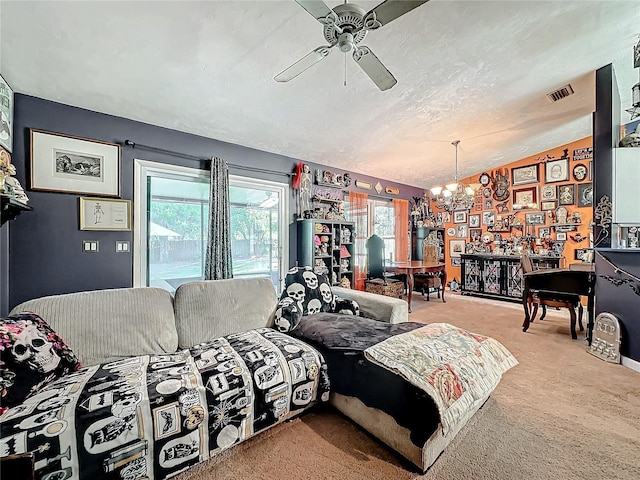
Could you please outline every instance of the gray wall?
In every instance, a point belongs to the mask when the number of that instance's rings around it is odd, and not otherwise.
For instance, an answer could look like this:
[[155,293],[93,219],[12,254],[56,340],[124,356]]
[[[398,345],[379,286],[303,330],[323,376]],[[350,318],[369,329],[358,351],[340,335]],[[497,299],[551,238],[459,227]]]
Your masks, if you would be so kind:
[[[9,248],[6,252],[4,237],[0,231],[0,314],[6,314],[6,310],[25,300],[47,295],[107,288],[130,287],[133,279],[132,256],[128,254],[116,254],[113,247],[116,240],[132,240],[132,232],[87,232],[78,230],[78,199],[80,195],[26,190],[34,211],[24,213],[11,223],[9,231]],[[289,174],[300,160],[172,130],[18,94],[15,98],[14,149],[12,160],[18,171],[17,177],[24,187],[28,187],[29,151],[29,128],[33,128],[111,142],[121,143],[128,139],[140,144],[146,144],[203,158],[219,156],[231,164],[271,170]],[[205,161],[192,160],[123,147],[121,172],[122,198],[133,200],[133,162],[135,158],[204,169],[207,165]],[[422,195],[423,189],[380,180],[384,185],[400,188],[398,199]],[[231,173],[274,181],[287,182],[287,177],[280,174],[254,173],[230,168]],[[99,239],[101,250],[98,254],[81,253],[82,239]],[[350,172],[353,181],[358,178],[375,184],[379,179]],[[296,242],[291,240],[290,263],[294,264],[296,256]],[[292,219],[290,229],[291,235],[296,236],[296,226]],[[291,198],[292,214],[296,204]],[[309,163],[313,170],[319,165]]]

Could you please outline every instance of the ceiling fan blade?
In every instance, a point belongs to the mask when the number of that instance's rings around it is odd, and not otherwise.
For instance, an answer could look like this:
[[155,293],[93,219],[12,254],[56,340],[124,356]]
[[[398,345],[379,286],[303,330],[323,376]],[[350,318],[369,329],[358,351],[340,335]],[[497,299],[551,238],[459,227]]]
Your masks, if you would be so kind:
[[322,46],[317,48],[280,73],[273,78],[279,82],[286,82],[291,80],[329,55],[332,46]]
[[364,46],[360,46],[353,54],[353,57],[356,62],[362,69],[372,80],[376,84],[380,90],[384,91],[393,87],[398,82],[395,78],[368,47]]
[[372,30],[378,28],[387,24],[430,0],[385,0],[366,14],[364,18],[364,23],[367,29]]
[[302,7],[311,15],[323,24],[326,23],[328,18],[332,18],[334,22],[337,17],[333,11],[321,0],[294,0]]

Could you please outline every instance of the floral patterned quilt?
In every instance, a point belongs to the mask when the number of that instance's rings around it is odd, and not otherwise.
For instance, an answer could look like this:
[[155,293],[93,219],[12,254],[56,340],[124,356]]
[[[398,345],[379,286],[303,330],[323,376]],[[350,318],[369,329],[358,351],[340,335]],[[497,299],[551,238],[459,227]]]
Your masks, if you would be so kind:
[[439,411],[444,435],[454,430],[455,426],[464,419],[466,413],[472,411],[484,402],[499,383],[502,374],[519,363],[501,343],[492,338],[472,333],[458,327],[445,323],[434,323],[412,331],[393,336],[365,350],[365,356],[371,361],[399,374],[414,385],[422,389],[434,399]]
[[329,383],[323,356],[305,343],[267,327],[219,338],[172,354],[129,358],[76,371],[46,386],[21,404],[6,411],[0,418],[0,456],[29,452],[34,452],[36,479],[43,480],[89,479],[150,480],[167,478],[236,444],[256,433],[299,413],[317,400],[328,400]]

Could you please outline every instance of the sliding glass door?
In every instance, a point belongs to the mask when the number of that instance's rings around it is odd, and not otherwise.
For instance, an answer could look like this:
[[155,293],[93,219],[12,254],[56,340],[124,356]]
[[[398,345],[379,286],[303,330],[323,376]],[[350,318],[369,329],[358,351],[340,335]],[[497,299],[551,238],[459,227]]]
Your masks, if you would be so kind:
[[[182,283],[203,279],[207,242],[209,187],[209,172],[188,168],[136,160],[135,172],[137,188],[134,203],[136,207],[136,227],[134,233],[134,286],[156,286],[173,291]],[[278,292],[281,287],[280,282],[287,268],[288,252],[288,185],[236,176],[230,176],[230,200],[233,270],[233,277],[252,277],[261,276],[270,278]]]

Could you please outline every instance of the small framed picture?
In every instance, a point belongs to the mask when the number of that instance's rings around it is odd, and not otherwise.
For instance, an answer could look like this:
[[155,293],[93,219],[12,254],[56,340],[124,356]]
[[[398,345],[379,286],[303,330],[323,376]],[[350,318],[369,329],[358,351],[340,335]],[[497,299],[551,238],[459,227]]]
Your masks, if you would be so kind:
[[544,211],[550,211],[555,210],[557,206],[557,202],[554,200],[552,201],[542,201],[541,204],[541,210]]
[[491,212],[483,212],[482,217],[482,222],[483,226],[494,226],[495,220],[495,215],[493,211],[489,211]]
[[467,221],[467,212],[465,211],[455,211],[453,212],[454,218],[454,223],[466,223]]
[[469,227],[471,228],[475,228],[480,227],[480,218],[481,218],[479,214],[472,214],[470,215],[469,216]]
[[0,126],[0,146],[4,147],[10,154],[12,152],[13,132],[14,97],[14,92],[1,75],[0,76],[0,115],[1,119]]
[[559,205],[573,205],[575,202],[575,184],[567,184],[558,186],[558,193]]
[[545,165],[545,183],[553,183],[558,182],[565,181],[569,180],[569,158],[563,158],[561,159],[548,161]]
[[580,182],[586,179],[588,175],[588,170],[586,166],[582,163],[577,163],[573,168],[573,172],[572,172],[574,180]]
[[461,258],[459,257],[452,257],[451,260],[451,266],[454,267],[460,267],[461,265]]
[[470,236],[472,242],[481,242],[483,230],[480,228],[474,228],[476,229],[471,229],[469,230]]
[[537,208],[537,201],[538,203],[537,194],[538,190],[537,186],[527,187],[512,191],[512,206],[513,210],[519,210],[532,209]]
[[551,231],[550,227],[538,227],[538,237],[541,238],[549,238],[550,236]]
[[546,214],[541,212],[536,212],[532,213],[525,213],[525,222],[527,226],[546,225]]
[[538,164],[534,164],[526,166],[514,168],[512,170],[512,185],[514,186],[535,183],[539,182],[538,169]]
[[462,225],[457,225],[456,230],[456,237],[459,238],[465,238],[465,240],[468,236],[468,232],[469,228],[467,224],[460,224]]
[[591,249],[582,248],[584,249],[576,249],[574,252],[574,259],[576,260],[585,261],[588,253]]
[[593,205],[593,184],[589,182],[589,183],[578,184],[578,192],[577,207],[587,207]]
[[120,197],[120,146],[117,144],[32,129],[30,133],[31,147],[30,163],[31,173],[31,189],[38,190],[116,197]]
[[464,240],[450,240],[450,257],[453,258],[459,258],[462,253],[464,253],[465,249],[466,241]]
[[489,209],[493,209],[493,200],[491,199],[485,199],[484,204],[484,208],[488,210]]
[[126,231],[131,230],[131,200],[121,200],[100,198],[84,197],[80,197],[80,230]]
[[567,239],[567,233],[565,232],[556,232],[556,240],[561,241],[566,241]]
[[557,187],[554,185],[542,185],[540,191],[540,196],[541,200],[557,200]]

